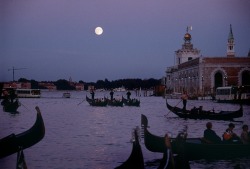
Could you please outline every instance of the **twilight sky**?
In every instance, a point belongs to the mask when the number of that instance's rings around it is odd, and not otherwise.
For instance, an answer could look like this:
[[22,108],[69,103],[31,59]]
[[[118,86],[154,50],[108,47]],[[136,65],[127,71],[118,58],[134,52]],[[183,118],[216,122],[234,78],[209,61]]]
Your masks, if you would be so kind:
[[[250,48],[250,0],[190,0],[186,1],[180,0],[0,0],[0,81],[12,81],[12,71],[7,71],[13,67],[25,69],[15,71],[15,81],[20,78],[33,79],[39,81],[53,81],[72,78],[73,81],[93,82],[106,79],[113,80],[128,78],[160,78],[164,76],[166,67],[174,65],[174,52],[179,49],[183,43],[183,37],[186,32],[186,27],[192,25],[193,29],[191,33],[194,47],[200,49],[203,56],[225,56],[230,24],[232,25],[235,42],[236,56],[247,56]],[[99,36],[95,34],[94,29],[100,25],[104,30],[103,34]]]

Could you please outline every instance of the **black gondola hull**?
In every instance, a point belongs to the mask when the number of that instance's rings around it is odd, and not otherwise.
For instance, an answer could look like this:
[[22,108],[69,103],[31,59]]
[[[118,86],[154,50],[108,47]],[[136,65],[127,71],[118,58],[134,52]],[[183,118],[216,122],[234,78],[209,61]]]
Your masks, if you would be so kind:
[[220,111],[219,113],[215,113],[211,111],[199,110],[200,109],[194,110],[184,110],[180,108],[176,107],[174,107],[168,104],[167,100],[166,99],[166,104],[168,109],[179,117],[181,118],[190,119],[202,119],[219,120],[231,120],[235,118],[238,118],[243,116],[243,109],[241,104],[239,110],[233,111]]
[[136,99],[129,99],[131,100],[125,99],[123,96],[122,98],[124,105],[129,106],[141,107],[140,106],[140,100]]
[[[188,160],[210,159],[227,159],[241,157],[250,157],[250,144],[245,144],[234,142],[236,143],[230,143],[232,144],[222,142],[218,144],[208,144],[203,142],[201,138],[188,138],[185,140],[180,142],[178,139],[172,138],[171,140],[171,144],[173,153],[177,154],[182,153],[184,152],[187,159]],[[145,146],[149,151],[154,152],[164,153],[165,148],[164,143],[164,137],[160,137],[152,134],[148,131],[147,126],[148,128],[148,121],[146,116],[142,114],[141,117],[141,124],[143,128],[144,134],[144,142]]]
[[36,107],[37,111],[37,114],[36,121],[32,127],[28,130],[22,133],[15,135],[16,134],[12,134],[0,140],[0,158],[2,158],[17,152],[21,149],[25,149],[30,147],[34,145],[40,141],[44,137],[45,133],[45,128],[44,124],[43,119],[40,112],[38,107]]
[[107,106],[108,102],[106,99],[102,100],[96,99],[90,99],[87,95],[86,97],[86,101],[92,106],[96,106],[103,107]]
[[142,152],[141,147],[139,141],[138,135],[136,130],[134,130],[135,137],[135,141],[133,143],[132,151],[129,157],[124,163],[114,169],[144,169],[144,161]]

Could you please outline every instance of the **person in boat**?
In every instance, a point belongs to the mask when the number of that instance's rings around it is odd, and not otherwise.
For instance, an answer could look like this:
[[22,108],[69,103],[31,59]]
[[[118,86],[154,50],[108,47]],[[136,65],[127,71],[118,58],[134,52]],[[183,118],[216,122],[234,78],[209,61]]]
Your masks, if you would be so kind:
[[243,125],[242,127],[241,140],[243,144],[249,144],[250,142],[250,132],[248,132],[248,125]]
[[221,138],[218,136],[214,130],[212,130],[212,124],[213,123],[209,122],[206,124],[206,128],[207,128],[204,132],[204,133],[203,137],[205,142],[208,143],[219,143],[221,142]]
[[126,95],[127,95],[127,99],[130,100],[131,92],[129,90]]
[[223,141],[226,142],[230,142],[228,143],[233,142],[240,142],[240,139],[238,135],[237,137],[237,134],[233,132],[233,130],[235,127],[236,126],[232,123],[229,123],[228,127],[224,133],[223,136]]
[[2,95],[3,102],[2,100],[1,105],[3,105],[3,106],[9,103],[10,102],[9,99],[9,94],[7,90],[3,90]]
[[9,94],[10,92],[9,96],[12,104],[14,101],[17,97],[17,96],[14,90],[10,90]]
[[198,107],[200,108],[196,108],[195,106],[191,109],[191,113],[197,114],[204,113],[202,111],[203,107],[201,106]]
[[110,93],[111,102],[113,99],[113,94],[114,96],[113,88]]
[[94,100],[94,96],[95,96],[94,90],[91,90],[91,94],[92,100]]
[[181,97],[183,104],[183,109],[185,112],[186,108],[186,107],[188,96],[186,91],[185,90]]

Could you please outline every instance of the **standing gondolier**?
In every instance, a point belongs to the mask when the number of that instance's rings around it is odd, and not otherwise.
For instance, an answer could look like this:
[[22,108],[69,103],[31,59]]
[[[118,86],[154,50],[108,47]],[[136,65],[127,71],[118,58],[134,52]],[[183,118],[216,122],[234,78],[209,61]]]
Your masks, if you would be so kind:
[[127,95],[127,99],[130,100],[131,92],[129,90],[126,95]]
[[91,93],[92,100],[94,100],[94,98],[95,94],[93,89],[92,88]]
[[114,93],[112,88],[110,94],[111,102],[113,99],[113,97]]
[[181,97],[181,98],[183,102],[183,110],[185,111],[186,110],[186,106],[188,98],[187,92],[185,90],[183,94]]

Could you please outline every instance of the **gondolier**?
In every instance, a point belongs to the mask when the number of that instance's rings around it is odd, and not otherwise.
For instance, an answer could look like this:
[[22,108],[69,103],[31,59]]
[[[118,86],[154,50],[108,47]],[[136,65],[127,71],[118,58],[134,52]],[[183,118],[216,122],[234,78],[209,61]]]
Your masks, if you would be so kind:
[[184,91],[183,96],[182,94],[181,98],[183,102],[183,110],[186,110],[186,107],[188,96],[186,91]]
[[131,92],[129,90],[126,95],[127,95],[127,99],[130,100]]
[[112,88],[110,94],[111,102],[113,99],[113,97],[114,93]]
[[95,96],[94,90],[91,90],[91,96],[92,100],[94,100],[94,96]]

